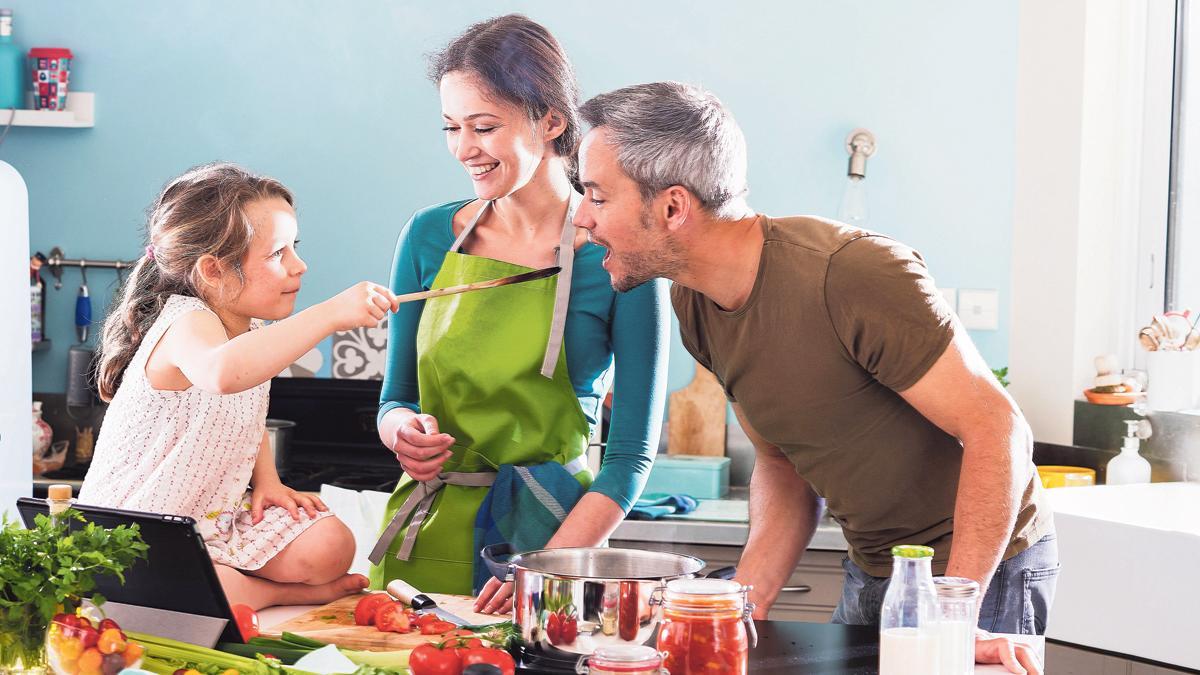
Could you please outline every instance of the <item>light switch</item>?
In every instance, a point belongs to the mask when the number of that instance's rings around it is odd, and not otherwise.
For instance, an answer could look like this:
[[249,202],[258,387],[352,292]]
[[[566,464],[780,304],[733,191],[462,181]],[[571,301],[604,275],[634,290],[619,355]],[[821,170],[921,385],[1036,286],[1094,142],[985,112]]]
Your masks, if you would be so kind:
[[999,295],[997,290],[985,289],[961,289],[958,293],[958,314],[965,328],[972,330],[997,330],[999,321]]
[[938,288],[939,291],[950,307],[951,311],[957,312],[958,292],[956,288]]

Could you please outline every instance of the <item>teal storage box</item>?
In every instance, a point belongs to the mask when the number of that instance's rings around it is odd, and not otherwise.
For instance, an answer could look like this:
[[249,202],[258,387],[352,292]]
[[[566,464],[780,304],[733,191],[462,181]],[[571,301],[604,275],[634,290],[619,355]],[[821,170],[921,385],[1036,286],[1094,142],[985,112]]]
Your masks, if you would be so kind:
[[656,458],[647,481],[643,494],[661,493],[668,494],[686,494],[698,499],[718,499],[724,497],[729,490],[730,457],[677,455],[673,456],[660,454]]

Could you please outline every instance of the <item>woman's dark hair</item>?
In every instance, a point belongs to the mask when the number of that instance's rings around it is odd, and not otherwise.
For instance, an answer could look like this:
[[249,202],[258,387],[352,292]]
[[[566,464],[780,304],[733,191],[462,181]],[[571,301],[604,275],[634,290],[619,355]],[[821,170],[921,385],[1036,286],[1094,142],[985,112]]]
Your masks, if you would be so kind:
[[555,152],[568,163],[569,171],[573,173],[575,150],[582,136],[578,112],[579,89],[573,68],[560,44],[545,27],[520,14],[509,14],[471,25],[443,49],[429,56],[429,77],[436,85],[447,73],[458,71],[476,76],[496,98],[521,107],[535,122],[552,109],[564,118],[565,130],[554,141]]

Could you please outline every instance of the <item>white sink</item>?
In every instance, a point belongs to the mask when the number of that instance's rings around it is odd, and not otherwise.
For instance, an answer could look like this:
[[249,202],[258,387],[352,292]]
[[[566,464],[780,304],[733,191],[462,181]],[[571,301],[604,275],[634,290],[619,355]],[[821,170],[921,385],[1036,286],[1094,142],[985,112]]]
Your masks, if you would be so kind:
[[1047,494],[1054,511],[1062,568],[1046,637],[1077,644],[1191,668],[1200,668],[1200,641],[1195,638],[1194,608],[1200,605],[1200,579],[1194,574],[1200,565],[1200,483],[1161,483],[1145,485],[1109,486],[1050,489]]

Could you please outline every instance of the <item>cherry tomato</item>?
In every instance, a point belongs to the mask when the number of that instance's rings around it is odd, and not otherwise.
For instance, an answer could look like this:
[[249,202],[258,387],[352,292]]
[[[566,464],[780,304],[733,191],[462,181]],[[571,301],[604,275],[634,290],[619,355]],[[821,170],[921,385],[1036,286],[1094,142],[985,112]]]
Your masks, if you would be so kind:
[[354,619],[356,625],[364,626],[373,624],[376,611],[380,606],[386,603],[393,602],[390,595],[386,593],[373,593],[365,595],[358,602],[354,610]]
[[450,622],[435,620],[420,627],[420,633],[424,635],[431,635],[447,633],[455,629],[456,625]]
[[231,608],[235,620],[244,642],[259,635],[259,619],[257,613],[247,605],[241,604],[235,604]]
[[499,667],[503,675],[515,675],[515,663],[513,657],[508,653],[500,649],[482,647],[464,650],[461,660],[464,668],[470,665],[479,664],[489,664]]
[[377,629],[384,632],[407,633],[411,627],[408,617],[404,612],[402,603],[393,601],[379,605],[374,616],[374,623]]
[[101,667],[103,656],[97,648],[88,648],[82,653],[78,659],[78,665],[81,671],[99,671]]
[[558,612],[553,612],[548,615],[546,626],[546,634],[549,641],[553,646],[561,643],[561,618]]
[[412,675],[461,675],[462,663],[457,653],[452,649],[440,649],[431,644],[427,643],[414,648],[409,657],[409,668]]
[[78,630],[80,639],[85,650],[96,646],[100,635],[99,631],[89,625],[85,626],[81,626]]
[[132,667],[143,654],[144,648],[137,643],[129,642],[123,654],[126,667]]
[[102,654],[112,654],[122,652],[126,648],[127,644],[119,628],[109,628],[102,631],[97,642],[97,647]]
[[116,621],[110,618],[104,618],[99,624],[98,629],[102,632],[108,629],[116,629],[120,630],[120,628]]

